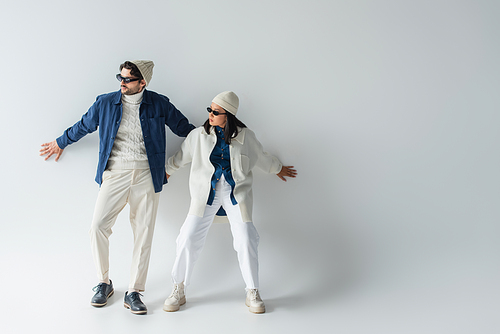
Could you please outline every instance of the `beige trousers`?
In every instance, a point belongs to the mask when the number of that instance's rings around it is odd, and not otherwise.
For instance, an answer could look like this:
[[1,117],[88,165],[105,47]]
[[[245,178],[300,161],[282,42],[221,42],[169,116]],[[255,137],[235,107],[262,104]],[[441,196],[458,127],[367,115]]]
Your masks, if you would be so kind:
[[106,281],[109,277],[109,238],[118,215],[128,202],[130,209],[130,221],[134,237],[134,245],[129,288],[144,292],[149,263],[152,241],[159,200],[159,193],[155,193],[151,175],[149,168],[145,169],[119,169],[114,167],[105,171],[103,175],[103,179],[96,203],[93,219],[90,230],[91,245],[94,261],[96,265],[99,281]]

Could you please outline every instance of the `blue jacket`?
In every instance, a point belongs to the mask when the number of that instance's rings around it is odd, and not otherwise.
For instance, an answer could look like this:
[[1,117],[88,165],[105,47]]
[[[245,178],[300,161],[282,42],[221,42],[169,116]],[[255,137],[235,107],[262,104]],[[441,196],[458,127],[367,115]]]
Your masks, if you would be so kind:
[[[195,128],[181,112],[169,101],[168,97],[145,89],[139,111],[140,121],[155,192],[160,192],[167,181],[165,170],[166,150],[166,137],[165,124],[177,135],[185,138],[191,130]],[[98,96],[93,104],[77,123],[67,129],[57,140],[58,146],[62,149],[79,140],[86,135],[93,132],[99,128],[100,145],[99,150],[99,159],[95,181],[100,185],[102,181],[102,175],[106,167],[122,117],[121,91],[118,91]]]

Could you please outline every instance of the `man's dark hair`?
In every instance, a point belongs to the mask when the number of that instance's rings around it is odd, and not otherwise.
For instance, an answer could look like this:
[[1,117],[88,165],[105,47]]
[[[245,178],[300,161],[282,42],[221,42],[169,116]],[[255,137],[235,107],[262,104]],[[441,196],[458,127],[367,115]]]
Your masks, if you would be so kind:
[[[247,126],[232,114],[228,112],[224,109],[226,113],[226,124],[224,130],[224,135],[225,139],[224,139],[227,144],[231,144],[231,139],[236,137],[239,133],[241,131],[237,128],[246,128]],[[212,126],[210,124],[208,119],[207,119],[203,126],[207,134],[209,134],[211,130]]]
[[143,79],[143,77],[137,66],[133,63],[129,61],[125,61],[124,63],[120,65],[120,73],[123,68],[130,70],[130,74],[135,77],[141,79]]

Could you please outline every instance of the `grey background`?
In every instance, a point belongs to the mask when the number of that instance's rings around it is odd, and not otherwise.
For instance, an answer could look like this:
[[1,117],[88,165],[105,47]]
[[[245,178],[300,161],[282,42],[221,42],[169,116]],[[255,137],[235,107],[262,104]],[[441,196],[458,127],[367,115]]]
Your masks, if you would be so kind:
[[[0,12],[1,60],[2,211],[0,282],[3,289],[0,318],[8,333],[97,333],[127,331],[191,333],[302,333],[307,331],[337,333],[497,333],[499,329],[499,150],[499,3],[495,1],[296,1],[87,1],[83,2],[22,0],[3,4]],[[127,208],[120,215],[111,238],[111,275],[117,292],[106,308],[94,309],[89,304],[96,278],[87,234],[98,189],[94,180],[98,153],[97,132],[67,148],[58,164],[38,157],[39,144],[53,140],[83,115],[97,95],[120,88],[114,77],[121,61],[151,58],[156,64],[150,89],[165,94],[197,126],[207,118],[205,108],[219,91],[234,90],[240,97],[239,117],[253,130],[268,151],[299,170],[299,177],[284,184],[275,176],[256,171],[254,219],[260,234],[261,293],[269,312],[260,316],[250,314],[244,305],[244,288],[227,224],[214,224],[194,275],[186,306],[180,312],[167,314],[160,309],[171,288],[170,273],[175,253],[175,238],[188,210],[187,168],[176,174],[162,192],[145,300],[150,312],[144,317],[132,316],[121,304],[128,283],[132,241]],[[173,154],[183,140],[168,133],[168,154]]]

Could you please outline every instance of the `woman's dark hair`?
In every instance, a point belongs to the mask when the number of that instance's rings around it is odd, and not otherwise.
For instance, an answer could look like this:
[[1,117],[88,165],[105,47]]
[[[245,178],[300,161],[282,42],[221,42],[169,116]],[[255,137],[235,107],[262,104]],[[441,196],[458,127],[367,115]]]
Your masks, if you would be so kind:
[[[227,144],[231,144],[231,139],[236,137],[239,133],[241,131],[237,128],[246,128],[247,126],[232,114],[228,112],[224,109],[226,113],[226,124],[224,129],[224,133],[225,141]],[[207,134],[209,134],[211,130],[212,126],[210,124],[208,119],[207,119],[203,126]]]
[[141,79],[141,80],[144,79],[140,71],[137,66],[133,63],[129,61],[125,61],[124,63],[120,65],[120,71],[124,68],[130,70],[130,74],[135,77]]

